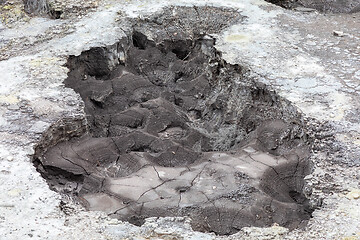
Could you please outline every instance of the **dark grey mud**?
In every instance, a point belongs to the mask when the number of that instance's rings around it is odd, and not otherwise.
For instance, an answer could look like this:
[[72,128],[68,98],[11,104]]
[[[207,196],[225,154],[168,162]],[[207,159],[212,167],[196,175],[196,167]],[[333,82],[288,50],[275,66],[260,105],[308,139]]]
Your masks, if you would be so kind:
[[291,9],[295,9],[301,7],[309,8],[318,10],[318,11],[326,13],[352,13],[359,12],[360,10],[360,1],[358,0],[265,0],[269,2],[285,8]]
[[[52,189],[81,199],[88,209],[105,211],[112,216],[140,226],[146,217],[191,216],[194,230],[214,232],[223,235],[232,234],[247,226],[268,226],[275,223],[291,228],[298,227],[311,216],[311,210],[303,193],[304,176],[310,172],[309,151],[301,117],[294,107],[264,85],[249,77],[248,71],[240,66],[226,63],[214,46],[216,40],[208,34],[224,28],[232,21],[242,21],[241,14],[230,10],[206,7],[202,8],[171,8],[135,23],[129,37],[112,46],[93,48],[77,56],[70,56],[67,66],[71,69],[64,84],[79,93],[85,104],[88,132],[78,123],[74,128],[63,126],[61,130],[48,133],[36,150],[35,164]],[[199,22],[193,22],[184,16],[191,16]]]

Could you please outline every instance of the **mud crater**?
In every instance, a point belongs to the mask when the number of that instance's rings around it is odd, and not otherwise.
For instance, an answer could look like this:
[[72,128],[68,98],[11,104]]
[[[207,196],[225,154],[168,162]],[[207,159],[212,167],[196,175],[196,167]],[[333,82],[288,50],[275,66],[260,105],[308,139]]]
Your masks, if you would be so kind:
[[[54,127],[38,145],[34,159],[34,164],[53,190],[79,199],[89,210],[102,210],[112,216],[140,226],[146,217],[190,216],[194,230],[212,232],[222,235],[232,234],[247,226],[267,226],[277,223],[292,229],[300,226],[310,218],[312,210],[303,192],[304,178],[310,171],[308,140],[300,113],[287,101],[263,84],[249,77],[249,71],[241,66],[228,64],[214,47],[216,40],[210,34],[221,30],[233,22],[244,19],[239,13],[232,10],[207,7],[187,8],[171,7],[142,20],[137,20],[126,38],[111,46],[93,48],[77,56],[70,56],[67,65],[70,71],[64,85],[75,90],[83,98],[87,122],[87,131],[78,120],[73,127],[69,122],[58,129]],[[187,20],[189,15],[201,19],[198,23]]]

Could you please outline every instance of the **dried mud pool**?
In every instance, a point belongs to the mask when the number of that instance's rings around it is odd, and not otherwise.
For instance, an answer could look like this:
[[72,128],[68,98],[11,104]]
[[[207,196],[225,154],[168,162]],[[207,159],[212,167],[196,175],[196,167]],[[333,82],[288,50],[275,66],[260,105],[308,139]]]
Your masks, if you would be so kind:
[[[103,211],[114,217],[140,226],[147,217],[186,216],[192,218],[192,229],[224,235],[232,234],[247,226],[268,226],[276,223],[292,229],[300,226],[310,218],[312,210],[303,192],[304,178],[311,170],[309,144],[301,115],[291,103],[249,75],[250,70],[241,66],[228,64],[214,46],[217,40],[210,35],[236,22],[244,20],[238,12],[230,9],[207,7],[169,7],[155,14],[135,21],[125,37],[114,45],[92,48],[77,56],[69,56],[67,65],[69,73],[64,86],[74,89],[83,99],[87,121],[69,121],[65,124],[55,125],[46,133],[36,149],[34,164],[53,190],[72,197],[85,205],[87,209]],[[196,23],[191,19],[199,19]]]

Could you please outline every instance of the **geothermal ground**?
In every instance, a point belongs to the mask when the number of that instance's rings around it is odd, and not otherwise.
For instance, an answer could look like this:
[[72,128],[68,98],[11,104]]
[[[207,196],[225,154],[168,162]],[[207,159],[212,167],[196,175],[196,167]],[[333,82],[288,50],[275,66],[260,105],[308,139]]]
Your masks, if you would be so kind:
[[0,239],[345,239],[360,239],[360,126],[359,122],[360,58],[360,23],[359,4],[355,1],[314,3],[306,0],[273,2],[287,9],[260,0],[218,1],[86,1],[69,0],[60,2],[24,1],[0,1],[0,67],[2,75],[0,79],[0,190]]

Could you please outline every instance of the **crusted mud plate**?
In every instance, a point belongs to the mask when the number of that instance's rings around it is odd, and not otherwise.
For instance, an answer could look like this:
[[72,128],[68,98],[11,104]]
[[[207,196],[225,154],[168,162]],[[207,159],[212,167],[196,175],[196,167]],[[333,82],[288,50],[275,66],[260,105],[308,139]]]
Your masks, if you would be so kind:
[[[266,86],[249,77],[248,71],[240,66],[226,63],[214,46],[216,40],[210,34],[244,18],[234,10],[207,7],[165,8],[163,13],[135,22],[130,36],[111,46],[90,49],[79,56],[70,56],[67,65],[70,71],[64,84],[79,93],[84,101],[89,130],[77,137],[70,136],[61,138],[69,140],[53,143],[43,141],[37,148],[34,161],[37,168],[48,181],[52,189],[75,197],[84,203],[88,209],[105,211],[112,216],[140,226],[147,217],[191,216],[193,230],[214,232],[223,235],[232,234],[247,226],[268,226],[275,223],[291,228],[297,227],[311,216],[312,211],[303,193],[304,178],[310,171],[309,150],[301,116],[292,105]],[[184,15],[196,14],[201,21],[195,23],[188,21]],[[51,134],[59,134],[55,129]]]

